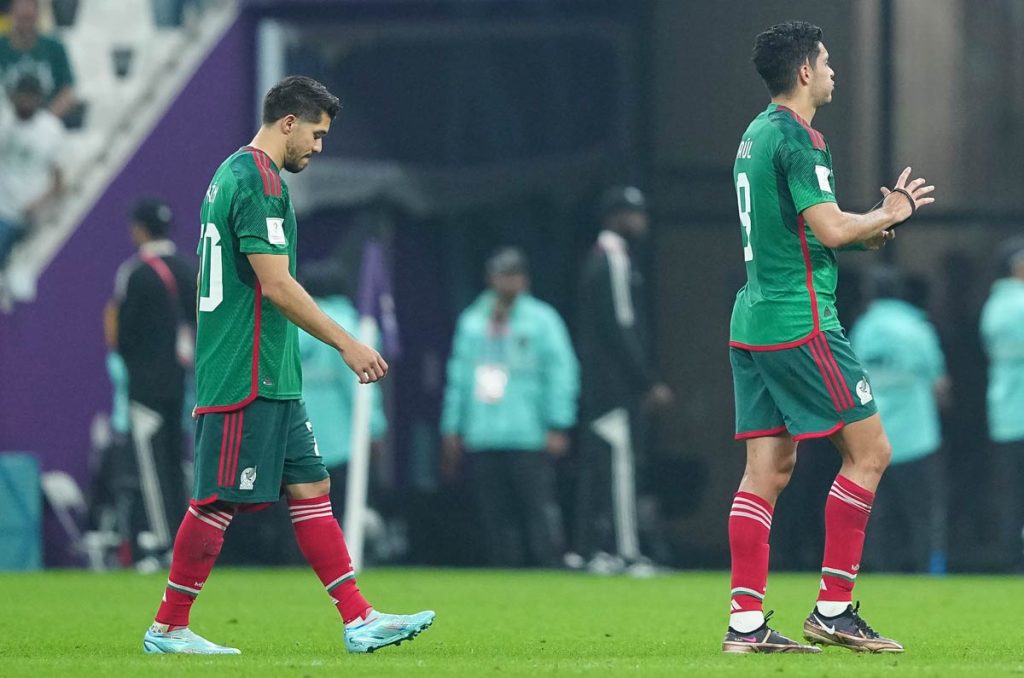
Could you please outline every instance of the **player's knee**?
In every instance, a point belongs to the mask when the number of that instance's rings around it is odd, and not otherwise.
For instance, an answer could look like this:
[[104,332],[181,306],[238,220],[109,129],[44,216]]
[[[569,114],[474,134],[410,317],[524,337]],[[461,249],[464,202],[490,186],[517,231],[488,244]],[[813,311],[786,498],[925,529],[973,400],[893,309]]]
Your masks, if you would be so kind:
[[856,464],[864,470],[875,474],[881,476],[888,467],[891,461],[892,453],[892,447],[886,436],[883,435],[871,448],[867,454],[863,454],[860,459],[856,459]]
[[875,463],[878,473],[880,474],[886,470],[891,463],[892,453],[892,447],[887,437],[883,436],[882,440],[879,445],[875,457]]

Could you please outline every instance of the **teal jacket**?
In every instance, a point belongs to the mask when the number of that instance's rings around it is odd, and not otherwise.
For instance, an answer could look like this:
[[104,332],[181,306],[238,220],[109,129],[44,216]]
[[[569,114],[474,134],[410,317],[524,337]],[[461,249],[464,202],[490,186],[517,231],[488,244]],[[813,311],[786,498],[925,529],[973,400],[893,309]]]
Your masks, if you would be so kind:
[[866,312],[856,323],[850,334],[851,344],[868,372],[872,389],[883,424],[892,446],[892,464],[914,461],[935,451],[941,443],[941,429],[935,393],[935,384],[946,372],[945,361],[937,334],[923,311],[906,302],[894,299],[880,299],[871,303]]
[[[318,448],[326,467],[331,468],[348,462],[351,451],[351,420],[354,394],[357,387],[371,389],[371,440],[379,439],[386,433],[387,425],[380,388],[377,384],[358,385],[355,376],[334,349],[304,332],[299,333],[299,346],[303,376],[303,397],[309,418],[313,426]],[[317,303],[326,314],[356,337],[359,320],[358,312],[348,298],[342,295],[315,299]]]
[[[441,427],[442,433],[462,435],[467,450],[545,450],[547,433],[551,430],[571,428],[575,423],[579,381],[579,367],[565,324],[553,307],[528,294],[521,294],[512,305],[507,331],[497,336],[492,331],[491,317],[497,296],[492,291],[484,291],[459,317],[448,367]],[[480,382],[489,374],[508,375],[504,387],[489,391]]]
[[989,360],[987,399],[989,431],[990,437],[994,442],[1007,442],[1024,440],[1024,281],[1016,278],[1003,278],[995,282],[981,313],[981,335]]

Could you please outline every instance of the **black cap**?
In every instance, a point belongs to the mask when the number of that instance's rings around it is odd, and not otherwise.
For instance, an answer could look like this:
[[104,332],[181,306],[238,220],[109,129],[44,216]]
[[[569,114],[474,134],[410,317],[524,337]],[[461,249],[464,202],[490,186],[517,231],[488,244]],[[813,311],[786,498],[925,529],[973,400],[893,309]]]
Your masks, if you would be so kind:
[[625,211],[642,212],[647,212],[647,201],[642,191],[634,186],[615,186],[608,189],[603,193],[599,202],[599,214],[602,219],[616,213]]
[[133,221],[142,223],[152,235],[158,236],[166,234],[173,222],[173,214],[171,209],[165,201],[155,197],[143,197],[136,203],[131,213]]
[[486,271],[489,276],[514,275],[517,274],[528,274],[529,270],[528,262],[525,255],[520,248],[513,247],[505,247],[496,251],[486,263]]
[[30,73],[24,73],[16,79],[10,92],[17,94],[24,94],[43,95],[43,90],[42,83],[38,77]]
[[898,269],[890,265],[880,264],[870,268],[867,272],[864,282],[865,293],[868,299],[898,299],[905,300],[907,296],[907,280],[905,275]]
[[1017,265],[1024,262],[1024,237],[1015,237],[1003,242],[997,249],[996,257],[1000,271],[1000,275],[1009,276],[1013,275],[1013,271]]

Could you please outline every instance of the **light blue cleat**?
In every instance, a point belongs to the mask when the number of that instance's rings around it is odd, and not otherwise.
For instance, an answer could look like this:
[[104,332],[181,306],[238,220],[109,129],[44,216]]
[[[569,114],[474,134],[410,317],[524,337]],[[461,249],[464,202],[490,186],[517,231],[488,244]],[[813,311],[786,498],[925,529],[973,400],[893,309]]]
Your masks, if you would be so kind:
[[201,654],[205,655],[224,654],[241,655],[240,649],[217,645],[205,639],[187,628],[177,629],[173,631],[161,632],[154,623],[146,632],[143,642],[144,653],[159,654]]
[[429,627],[435,618],[435,611],[429,610],[409,615],[401,615],[378,613],[376,617],[356,627],[346,626],[344,634],[345,647],[349,653],[369,653],[386,646],[397,645],[406,640],[410,640]]

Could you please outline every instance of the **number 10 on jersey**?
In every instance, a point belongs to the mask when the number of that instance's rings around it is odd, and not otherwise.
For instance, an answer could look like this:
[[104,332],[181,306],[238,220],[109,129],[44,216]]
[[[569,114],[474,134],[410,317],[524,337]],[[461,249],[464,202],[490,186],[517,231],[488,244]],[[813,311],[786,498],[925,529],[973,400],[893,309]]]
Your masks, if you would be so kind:
[[[199,312],[209,312],[214,310],[223,302],[223,268],[221,240],[219,232],[213,223],[206,223],[202,229],[202,240]],[[202,294],[204,286],[206,294]]]
[[744,247],[744,262],[753,260],[753,253],[751,241],[751,230],[752,226],[751,215],[752,207],[751,188],[748,176],[744,171],[737,174],[736,181],[737,202],[741,225],[743,226],[745,242]]

